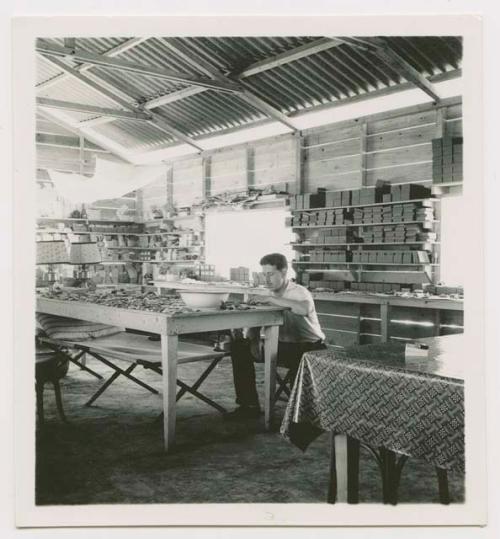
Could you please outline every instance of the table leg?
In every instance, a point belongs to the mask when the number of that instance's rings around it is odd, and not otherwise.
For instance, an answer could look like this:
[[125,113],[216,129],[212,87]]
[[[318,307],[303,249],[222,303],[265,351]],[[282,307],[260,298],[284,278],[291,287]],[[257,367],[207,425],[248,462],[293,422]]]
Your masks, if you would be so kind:
[[381,330],[381,342],[388,342],[390,339],[389,331],[390,333],[390,322],[391,306],[387,303],[382,303],[380,306]]
[[337,502],[346,503],[348,500],[348,443],[347,436],[343,434],[338,434],[331,432],[331,448],[330,471],[329,486],[327,503],[333,503]]
[[268,326],[264,328],[265,338],[265,394],[264,408],[265,416],[265,428],[270,430],[272,421],[272,416],[274,405],[274,397],[276,381],[276,374],[279,326]]
[[351,504],[357,504],[359,501],[359,470],[360,448],[360,442],[352,437],[347,436],[347,502]]
[[162,378],[163,400],[163,418],[164,440],[164,448],[167,451],[173,447],[175,440],[176,404],[177,378],[177,361],[178,339],[178,335],[161,335]]

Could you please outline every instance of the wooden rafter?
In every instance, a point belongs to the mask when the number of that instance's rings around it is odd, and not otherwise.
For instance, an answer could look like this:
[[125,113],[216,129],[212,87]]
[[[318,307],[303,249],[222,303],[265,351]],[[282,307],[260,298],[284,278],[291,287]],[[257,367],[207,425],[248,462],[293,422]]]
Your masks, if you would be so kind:
[[[118,157],[126,161],[131,162],[130,156],[126,149],[121,147],[113,141],[112,141],[101,135],[97,135],[88,130],[84,130],[85,138],[90,141],[107,150]],[[66,130],[74,134],[79,138],[82,131],[80,127],[74,125],[70,118],[65,115],[62,111],[39,108],[38,113],[51,122],[62,127]]]
[[[36,133],[36,144],[40,145],[64,148],[78,149],[80,142],[78,137],[74,136],[57,135],[41,133]],[[89,151],[101,153],[109,153],[109,150],[104,149],[101,147],[88,141],[85,141],[85,151]]]
[[123,60],[108,57],[104,55],[99,55],[76,49],[74,50],[64,47],[45,44],[42,40],[39,40],[36,47],[37,51],[45,56],[69,58],[76,62],[94,65],[162,79],[185,84],[200,86],[219,91],[232,93],[240,91],[240,87],[235,83],[230,81],[215,81],[211,79],[203,77],[192,77],[186,74],[163,69],[153,66],[137,64]]
[[252,64],[241,71],[232,73],[231,77],[235,78],[240,80],[289,63],[307,57],[343,44],[342,41],[336,38],[321,38],[310,43],[298,47]]
[[[136,46],[148,38],[131,38],[102,54],[105,56],[114,57]],[[69,77],[69,76],[65,71],[48,80],[41,83],[36,86],[37,91],[43,90],[60,82]],[[91,69],[95,66],[91,64],[82,64],[74,68],[81,73]]]
[[117,109],[113,109],[91,105],[71,102],[47,98],[38,97],[36,101],[39,106],[64,110],[80,112],[84,112],[117,118],[132,120],[139,120],[146,121],[151,120],[151,115],[140,111],[126,111]]
[[341,38],[342,41],[350,45],[372,53],[376,55],[395,71],[419,88],[431,97],[436,103],[440,103],[440,98],[431,82],[412,66],[382,39],[377,37],[368,39],[360,38]]
[[[48,57],[48,60],[58,66],[69,74],[90,87],[99,93],[114,101],[125,109],[135,113],[142,110],[134,106],[123,99],[114,92],[109,89],[110,83],[107,88],[95,81],[100,79],[96,76],[92,79],[70,67],[60,60],[56,58]],[[196,142],[174,127],[169,124],[162,117],[151,111],[150,120],[160,129],[173,135],[183,142],[192,146],[199,150],[202,150]],[[85,129],[84,125],[81,127]]]
[[[179,43],[174,43],[167,41],[165,43],[168,48],[178,56],[189,62],[192,66],[197,68],[208,74],[221,83],[232,83],[231,79],[214,68],[204,60],[198,57],[195,58],[192,52],[186,47]],[[256,109],[264,113],[268,116],[279,122],[284,124],[293,131],[297,131],[297,127],[290,121],[286,115],[274,107],[253,94],[250,90],[241,88],[242,90],[238,97],[246,102]]]

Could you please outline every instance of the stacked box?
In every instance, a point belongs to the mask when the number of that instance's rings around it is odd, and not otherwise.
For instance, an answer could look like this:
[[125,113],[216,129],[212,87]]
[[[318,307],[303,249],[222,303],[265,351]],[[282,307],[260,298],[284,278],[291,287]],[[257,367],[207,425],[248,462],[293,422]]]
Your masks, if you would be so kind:
[[381,196],[378,191],[374,188],[361,188],[360,191],[360,205],[367,204],[372,204],[381,201]]
[[351,285],[351,290],[359,291],[364,292],[389,293],[401,290],[401,285],[396,283],[372,283],[356,282],[352,282]]
[[253,284],[256,286],[265,285],[267,284],[265,275],[263,273],[259,272],[252,272]]
[[400,186],[401,192],[401,200],[422,199],[429,198],[431,195],[431,189],[419,184],[413,184],[409,183],[407,184],[403,184]]
[[245,283],[250,281],[250,272],[249,268],[239,266],[241,267],[231,268],[230,269],[230,279],[233,281],[241,282],[245,282]]
[[310,280],[308,284],[311,289],[317,289],[321,288],[338,291],[345,289],[347,284],[343,281],[319,280]]
[[361,191],[360,189],[356,189],[351,191],[351,204],[354,206],[359,205],[361,204],[360,199]]
[[440,139],[433,139],[432,143],[433,157],[433,183],[463,182],[463,137],[444,137]]
[[310,278],[308,273],[305,273],[301,274],[301,284],[305,286],[309,286],[310,282]]
[[321,208],[325,207],[326,201],[326,190],[324,189],[318,189],[317,193],[313,194],[310,194],[309,199],[309,208]]
[[351,191],[342,191],[341,194],[341,205],[344,206],[350,206],[351,204]]

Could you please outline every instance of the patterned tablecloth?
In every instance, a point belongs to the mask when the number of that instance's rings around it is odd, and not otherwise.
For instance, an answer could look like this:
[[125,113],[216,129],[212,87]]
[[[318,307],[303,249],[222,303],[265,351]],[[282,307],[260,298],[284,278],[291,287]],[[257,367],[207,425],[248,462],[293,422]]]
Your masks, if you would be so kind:
[[397,342],[353,347],[340,351],[325,350],[304,354],[281,428],[282,435],[303,450],[320,434],[325,431],[347,434],[373,447],[383,447],[410,456],[422,458],[442,468],[464,469],[464,385],[460,367],[460,346],[462,335],[427,339],[430,346],[429,358],[405,362],[404,353],[405,345]]

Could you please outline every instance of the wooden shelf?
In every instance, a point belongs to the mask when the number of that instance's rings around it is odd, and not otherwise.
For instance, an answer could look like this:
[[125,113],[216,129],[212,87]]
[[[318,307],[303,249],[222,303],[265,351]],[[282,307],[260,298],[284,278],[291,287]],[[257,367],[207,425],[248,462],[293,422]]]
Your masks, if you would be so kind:
[[459,187],[463,186],[463,182],[444,182],[442,183],[434,183],[433,182],[432,187]]
[[[293,261],[292,264],[297,265],[333,265],[356,266],[438,266],[438,264],[430,263],[407,263],[403,264],[395,263],[355,262],[315,262],[297,261]],[[321,269],[316,270],[319,272],[324,271]]]
[[152,248],[148,247],[128,247],[124,246],[106,247],[108,246],[104,247],[108,250],[137,250],[144,251],[142,250],[154,251],[158,251],[162,249],[155,247]]
[[119,232],[108,232],[92,231],[89,233],[112,236],[117,235],[121,235],[137,237],[149,237],[161,235],[167,235],[178,236],[183,234],[180,232],[170,232],[146,233],[141,233]]
[[176,250],[184,250],[189,249],[192,247],[200,247],[197,245],[193,246],[176,246],[154,247],[128,247],[124,246],[112,247],[104,247],[108,250],[124,250],[153,251]]
[[[336,273],[341,272],[347,270],[337,269],[324,269],[320,270],[308,269],[304,271],[307,273]],[[414,271],[394,270],[390,270],[389,273],[400,273],[404,274],[427,273],[423,271]],[[357,270],[363,273],[381,273],[381,270]],[[397,265],[400,266],[405,266],[403,265]]]
[[291,226],[292,230],[295,229],[304,229],[327,228],[355,227],[378,226],[398,225],[415,224],[423,224],[427,223],[431,224],[438,223],[438,220],[426,220],[424,221],[401,221],[393,222],[371,223],[342,224],[336,225],[309,225]]
[[289,243],[293,247],[309,247],[311,248],[326,247],[357,246],[381,246],[408,245],[438,245],[440,242],[428,241],[419,241],[415,242],[398,242],[364,243]]
[[90,223],[111,224],[132,225],[136,225],[141,224],[134,221],[118,220],[89,219],[89,218],[84,219],[80,218],[57,218],[39,217],[36,222],[55,222],[84,223],[88,224]]
[[[381,202],[375,203],[354,205],[342,206],[324,207],[304,209],[297,209],[289,210],[293,213],[306,212],[314,212],[324,210],[346,209],[379,206],[391,205],[400,204],[405,204],[425,201],[438,202],[440,199],[428,197],[430,198],[418,199],[412,199],[401,201]],[[438,184],[432,184],[435,185],[440,185]]]

